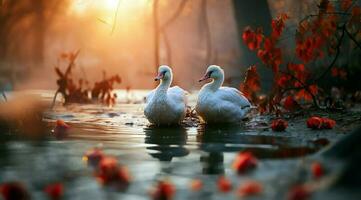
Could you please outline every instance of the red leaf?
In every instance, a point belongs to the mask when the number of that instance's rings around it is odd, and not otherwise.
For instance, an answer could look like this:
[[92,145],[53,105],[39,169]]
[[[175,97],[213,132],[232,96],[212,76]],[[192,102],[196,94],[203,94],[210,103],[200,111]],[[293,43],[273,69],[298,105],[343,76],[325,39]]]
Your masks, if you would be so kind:
[[56,184],[51,184],[46,186],[44,190],[44,192],[48,195],[50,199],[55,200],[59,200],[63,196],[64,192],[63,184],[61,183],[54,183]]
[[307,121],[307,126],[308,128],[317,129],[332,129],[336,124],[337,123],[333,120],[328,118],[322,118],[314,116],[314,117],[309,118]]
[[244,173],[251,169],[255,168],[257,165],[257,160],[253,155],[252,153],[248,152],[240,152],[236,157],[234,161],[232,166],[234,170],[241,174],[242,173]]
[[238,195],[242,197],[244,196],[248,196],[257,195],[261,193],[262,191],[262,187],[261,183],[254,181],[248,181],[240,185],[240,187],[238,189]]
[[256,66],[252,66],[247,69],[246,76],[244,82],[245,83],[242,83],[240,88],[244,95],[249,99],[254,101],[255,99],[253,98],[260,89],[260,77],[257,71],[257,70]]
[[230,180],[223,176],[220,176],[218,179],[217,184],[219,192],[220,191],[226,193],[232,190],[232,182],[231,184]]
[[174,196],[176,191],[175,187],[171,182],[164,180],[160,181],[159,181],[155,189],[152,191],[151,192],[152,199],[157,200],[169,200],[173,199]]
[[313,162],[311,166],[311,170],[313,177],[317,179],[323,176],[324,174],[324,169],[322,165],[320,164],[322,163],[317,162]]
[[250,28],[251,27],[246,27],[242,35],[242,38],[244,42],[248,47],[251,50],[255,50],[260,48],[261,43],[263,39],[263,34],[261,30],[259,29],[258,29],[255,31]]
[[287,96],[284,101],[283,106],[286,110],[290,111],[294,111],[300,109],[300,106],[295,99],[291,96]]
[[314,117],[309,118],[307,121],[307,127],[313,129],[321,129],[322,127],[322,118],[314,116]]
[[287,128],[288,124],[287,121],[286,121],[282,119],[277,119],[273,121],[272,122],[271,127],[273,131],[275,131],[279,132],[283,131]]

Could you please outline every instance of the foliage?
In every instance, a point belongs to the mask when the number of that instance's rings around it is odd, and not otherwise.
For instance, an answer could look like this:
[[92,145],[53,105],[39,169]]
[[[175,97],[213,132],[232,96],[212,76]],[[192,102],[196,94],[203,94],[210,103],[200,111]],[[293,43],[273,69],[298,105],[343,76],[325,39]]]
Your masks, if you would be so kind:
[[[346,70],[339,67],[335,67],[335,63],[339,56],[346,34],[356,47],[361,49],[359,41],[361,35],[360,8],[354,1],[349,0],[337,1],[322,0],[318,6],[318,14],[310,15],[299,21],[295,36],[295,48],[294,52],[295,58],[291,61],[286,61],[284,58],[285,51],[280,47],[281,36],[285,28],[285,23],[291,17],[286,14],[281,14],[271,21],[271,25],[272,31],[270,35],[265,35],[260,27],[255,29],[250,27],[246,27],[242,35],[242,39],[249,49],[256,52],[258,57],[264,65],[272,69],[273,73],[273,84],[272,91],[265,97],[258,94],[260,90],[259,76],[255,65],[251,66],[247,72],[245,81],[241,86],[242,91],[252,102],[258,106],[261,113],[268,112],[273,112],[279,115],[283,111],[294,111],[300,108],[300,102],[308,103],[312,102],[315,107],[320,108],[320,93],[324,90],[320,88],[319,81],[322,79],[331,71],[333,76],[342,79],[347,79],[348,74]],[[322,73],[317,73],[312,68],[316,60],[332,58],[332,60]],[[280,102],[284,102],[283,106]]]
[[88,86],[88,81],[83,79],[75,80],[72,76],[72,72],[75,67],[75,61],[78,57],[79,51],[73,53],[62,53],[59,58],[68,61],[68,65],[64,73],[60,70],[60,66],[55,66],[55,71],[59,78],[58,78],[57,82],[58,88],[54,100],[55,100],[57,93],[61,93],[65,100],[65,103],[89,103],[92,101],[96,101],[110,105],[114,105],[117,97],[115,93],[112,93],[115,83],[120,83],[121,79],[118,74],[107,78],[104,71],[103,73],[103,78],[101,81],[95,82],[93,87],[83,88],[84,86]]

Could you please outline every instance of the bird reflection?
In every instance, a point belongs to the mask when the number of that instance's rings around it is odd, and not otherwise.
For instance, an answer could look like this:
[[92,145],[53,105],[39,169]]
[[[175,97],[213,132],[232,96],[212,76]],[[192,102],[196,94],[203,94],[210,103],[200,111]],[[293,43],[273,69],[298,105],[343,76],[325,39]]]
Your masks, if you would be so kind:
[[186,143],[187,138],[186,129],[182,127],[148,127],[144,128],[145,136],[145,144],[154,144],[155,146],[146,147],[148,150],[152,150],[148,153],[153,157],[158,159],[161,161],[171,161],[173,157],[181,157],[185,156],[189,154],[189,150],[187,150],[184,146]]
[[239,133],[242,128],[238,126],[234,126],[228,125],[226,126],[200,126],[197,130],[198,133],[197,138],[197,142],[200,144],[199,148],[206,153],[201,156],[200,160],[203,166],[203,170],[202,170],[204,174],[224,174],[224,163],[223,165],[224,158],[223,151],[224,153],[227,149],[226,145],[232,137],[235,137],[237,133]]

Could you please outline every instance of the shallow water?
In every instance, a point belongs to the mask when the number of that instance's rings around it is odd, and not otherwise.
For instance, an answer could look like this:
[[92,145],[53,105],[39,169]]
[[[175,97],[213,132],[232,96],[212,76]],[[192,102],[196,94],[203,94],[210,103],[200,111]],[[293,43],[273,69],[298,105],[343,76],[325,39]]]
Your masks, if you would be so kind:
[[[58,140],[50,135],[48,140],[37,141],[17,140],[8,140],[0,142],[0,182],[15,181],[22,181],[30,191],[34,199],[47,199],[42,191],[45,185],[54,182],[63,182],[65,187],[65,199],[148,199],[151,186],[155,184],[157,180],[166,177],[177,186],[176,199],[195,198],[215,199],[234,198],[234,193],[220,195],[215,186],[218,175],[223,174],[230,177],[235,184],[241,182],[231,168],[231,164],[237,152],[245,150],[253,152],[261,160],[260,170],[244,178],[257,179],[262,182],[272,182],[283,172],[279,167],[297,158],[317,152],[322,146],[315,144],[308,138],[294,136],[286,134],[261,134],[268,127],[253,125],[254,120],[236,126],[208,127],[203,126],[195,127],[176,127],[160,128],[150,127],[143,115],[143,106],[142,100],[146,91],[134,91],[130,94],[120,91],[118,97],[122,100],[113,108],[95,104],[61,106],[59,102],[53,111],[46,113],[45,120],[51,124],[57,119],[62,119],[72,126],[68,137],[62,140]],[[87,166],[82,160],[83,153],[94,147],[101,147],[106,154],[115,156],[123,164],[128,167],[132,176],[132,182],[127,190],[121,192],[100,185],[94,177],[92,168]],[[193,178],[198,178],[204,181],[205,186],[201,192],[190,192],[189,183]],[[45,101],[51,101],[52,93],[47,91],[32,91],[32,93],[40,93]],[[276,190],[271,188],[267,193],[275,197]],[[191,103],[194,104],[195,95],[191,95]],[[293,167],[292,163],[286,167]]]

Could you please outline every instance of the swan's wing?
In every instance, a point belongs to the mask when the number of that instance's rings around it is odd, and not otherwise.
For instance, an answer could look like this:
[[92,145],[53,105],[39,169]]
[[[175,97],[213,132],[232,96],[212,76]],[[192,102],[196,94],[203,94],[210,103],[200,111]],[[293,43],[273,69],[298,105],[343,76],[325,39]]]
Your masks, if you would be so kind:
[[146,104],[147,102],[148,104],[153,97],[155,92],[155,88],[154,90],[150,91],[146,97]]
[[188,92],[177,86],[175,86],[168,89],[168,94],[170,98],[171,99],[177,102],[178,103],[183,103],[187,104],[187,98]]
[[243,95],[244,94],[235,88],[229,87],[221,87],[217,92],[216,96],[217,95],[219,95],[220,98],[227,101],[231,102],[240,106],[241,108],[250,107],[251,105],[247,98]]

